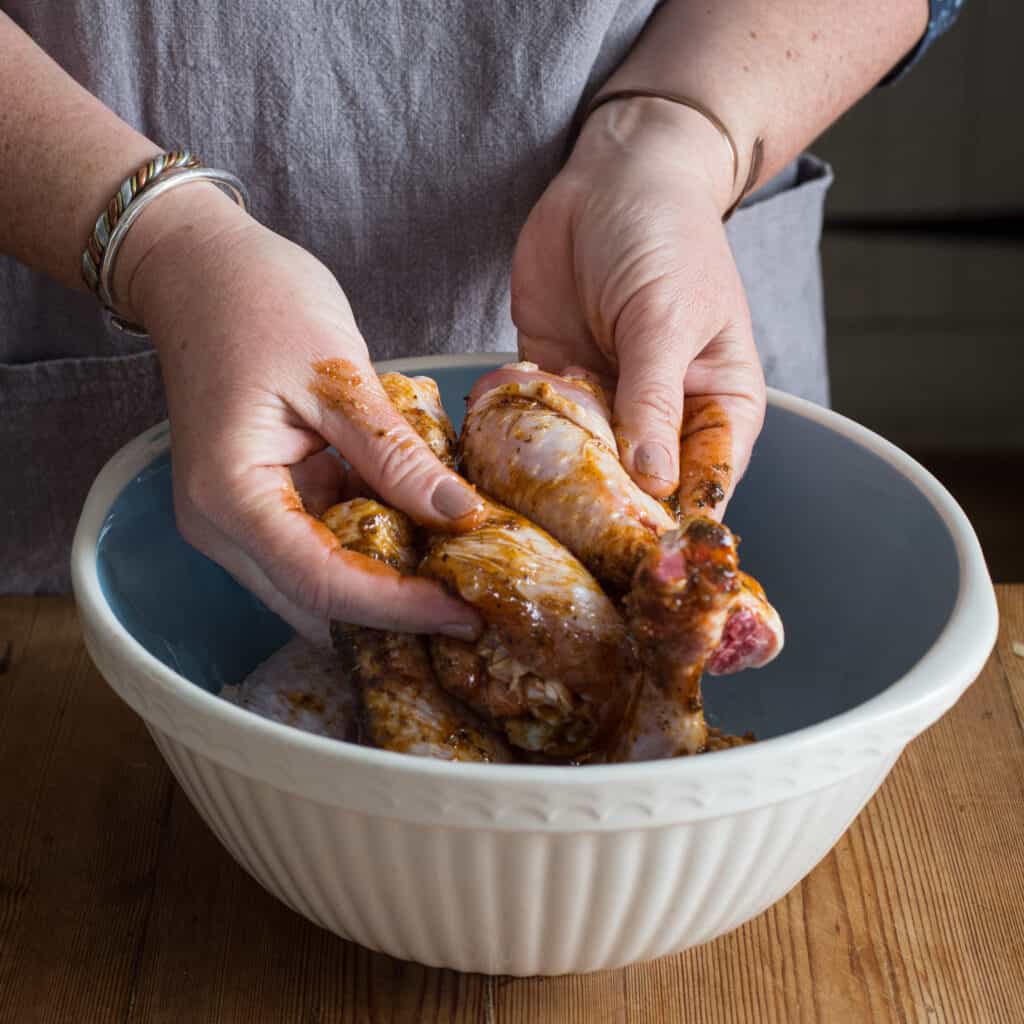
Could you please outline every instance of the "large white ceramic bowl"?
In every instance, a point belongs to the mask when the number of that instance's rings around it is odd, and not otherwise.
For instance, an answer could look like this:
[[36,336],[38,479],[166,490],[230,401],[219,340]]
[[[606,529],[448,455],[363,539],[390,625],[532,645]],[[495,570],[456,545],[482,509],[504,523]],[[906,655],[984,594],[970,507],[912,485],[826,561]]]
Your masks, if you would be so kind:
[[[782,896],[823,857],[882,782],[906,743],[942,715],[977,676],[994,642],[998,622],[994,595],[977,540],[963,512],[933,477],[888,442],[834,413],[773,392],[766,428],[728,519],[743,537],[744,565],[760,577],[787,621],[787,651],[768,669],[705,684],[710,715],[729,730],[752,728],[763,740],[752,746],[676,761],[576,768],[438,763],[318,738],[257,717],[214,696],[221,684],[236,681],[287,637],[287,630],[222,572],[186,547],[172,526],[166,426],[156,427],[125,447],[101,472],[87,500],[74,543],[73,578],[88,650],[111,686],[142,718],[185,792],[229,851],[262,885],[299,913],[346,938],[395,956],[461,970],[522,975],[593,971],[660,956],[712,939],[750,919]],[[456,414],[473,378],[502,361],[501,356],[406,360],[387,367],[436,375],[450,411]]]

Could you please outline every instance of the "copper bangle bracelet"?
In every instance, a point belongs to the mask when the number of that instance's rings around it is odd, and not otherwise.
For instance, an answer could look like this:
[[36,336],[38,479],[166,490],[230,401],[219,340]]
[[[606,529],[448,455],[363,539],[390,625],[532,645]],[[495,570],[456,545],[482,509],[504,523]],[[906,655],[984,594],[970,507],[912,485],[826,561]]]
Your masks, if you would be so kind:
[[[732,189],[735,190],[739,176],[740,156],[738,147],[733,136],[723,121],[712,111],[702,103],[690,97],[665,90],[641,88],[616,90],[598,95],[586,109],[581,122],[586,121],[598,108],[612,101],[634,98],[656,98],[679,104],[695,111],[715,127],[731,151],[733,162],[733,176]],[[752,147],[750,168],[742,188],[723,216],[723,222],[730,218],[756,182],[763,163],[764,139],[758,135]]]

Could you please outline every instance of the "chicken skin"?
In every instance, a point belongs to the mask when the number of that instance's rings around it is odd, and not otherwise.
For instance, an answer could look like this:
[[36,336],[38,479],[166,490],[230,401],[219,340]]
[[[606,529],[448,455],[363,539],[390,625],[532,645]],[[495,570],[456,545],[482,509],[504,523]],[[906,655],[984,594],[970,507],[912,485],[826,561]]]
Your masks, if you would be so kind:
[[[506,743],[437,685],[426,642],[423,637],[331,622],[332,640],[343,666],[358,686],[362,704],[362,739],[382,749],[447,760],[500,762],[513,760]],[[321,518],[346,548],[382,562],[402,573],[412,573],[418,560],[411,522],[401,513],[370,499],[359,498],[331,507]]]
[[676,520],[667,507],[635,485],[620,462],[605,399],[599,388],[585,379],[565,379],[538,370],[531,363],[503,367],[479,379],[471,391],[461,441],[462,468],[469,481],[547,530],[570,549],[610,591],[620,594],[627,592],[637,565],[659,535],[673,528]]
[[435,536],[418,571],[441,582],[477,610],[486,624],[483,635],[475,645],[444,637],[431,638],[434,663],[444,687],[503,728],[511,743],[526,751],[557,757],[579,757],[601,746],[618,726],[630,705],[635,687],[635,667],[630,659],[631,649],[621,616],[584,567],[548,534],[506,509],[492,505],[487,522],[467,534]]
[[351,679],[340,669],[335,652],[318,647],[296,635],[281,648],[260,664],[238,685],[225,685],[220,692],[221,697],[262,717],[282,723],[312,734],[350,741],[357,739],[359,698]]
[[644,681],[633,720],[624,728],[613,760],[643,760],[699,753],[707,748],[708,730],[704,717],[700,682],[706,666],[718,646],[736,595],[741,588],[735,539],[723,525],[705,517],[689,517],[677,529],[664,534],[638,566],[631,589],[625,600],[628,625],[640,651]]
[[[714,404],[698,398],[689,404],[683,444],[688,448],[684,475],[677,501],[665,504],[645,493],[629,476],[619,460],[606,399],[600,387],[585,377],[565,378],[541,371],[528,362],[503,367],[479,379],[471,391],[460,444],[463,471],[471,482],[548,531],[577,555],[611,594],[628,594],[642,559],[652,557],[661,537],[679,526],[678,516],[711,512],[730,483],[727,431]],[[716,675],[764,665],[778,654],[784,641],[781,621],[758,583],[741,573],[744,585],[735,592],[730,613],[739,619],[722,630],[723,649],[710,658],[708,670]]]
[[453,425],[444,409],[436,383],[430,377],[410,377],[394,372],[382,374],[379,380],[392,403],[413,429],[427,444],[435,456],[447,467],[454,468],[456,460],[457,438]]
[[783,638],[781,622],[757,582],[739,571],[735,537],[710,516],[731,483],[728,424],[714,403],[694,399],[683,431],[684,471],[681,489],[673,503],[661,503],[640,490],[619,461],[606,400],[599,386],[584,376],[562,378],[524,362],[499,369],[479,380],[471,393],[461,440],[462,465],[470,481],[547,529],[579,557],[611,593],[621,597],[629,633],[638,647],[644,678],[633,718],[626,722],[612,758],[633,760],[701,752],[709,739],[699,690],[703,671],[722,674],[763,665],[780,651]]
[[[437,534],[430,539],[418,573],[438,580],[478,611],[486,628],[475,645],[441,636],[430,640],[439,682],[449,692],[503,730],[510,742],[529,754],[557,758],[580,758],[607,745],[633,704],[639,681],[632,644],[619,611],[583,565],[554,538],[519,514],[490,501],[486,520],[478,527],[462,534]],[[425,439],[451,436],[450,457],[454,457],[454,436],[441,407],[434,381],[386,373],[381,380],[393,403]],[[440,415],[445,417],[440,426],[430,422]]]

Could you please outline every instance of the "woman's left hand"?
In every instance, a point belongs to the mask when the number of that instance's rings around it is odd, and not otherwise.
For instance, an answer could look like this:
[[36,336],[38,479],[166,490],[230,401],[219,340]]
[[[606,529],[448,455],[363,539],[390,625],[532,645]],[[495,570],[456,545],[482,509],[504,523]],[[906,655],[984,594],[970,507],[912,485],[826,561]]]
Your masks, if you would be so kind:
[[[652,495],[666,498],[679,485],[684,396],[691,413],[720,406],[732,434],[717,414],[699,417],[682,449],[682,479],[692,481],[709,452],[724,448],[730,464],[722,474],[726,500],[710,501],[712,514],[720,515],[734,483],[744,471],[764,418],[765,388],[745,296],[720,218],[732,199],[732,154],[713,126],[696,112],[662,99],[617,100],[600,107],[585,123],[569,161],[532,210],[518,241],[512,270],[512,316],[518,328],[520,355],[555,373],[576,364],[615,382],[614,425],[621,458],[633,478]],[[685,511],[695,511],[684,494],[679,493]]]

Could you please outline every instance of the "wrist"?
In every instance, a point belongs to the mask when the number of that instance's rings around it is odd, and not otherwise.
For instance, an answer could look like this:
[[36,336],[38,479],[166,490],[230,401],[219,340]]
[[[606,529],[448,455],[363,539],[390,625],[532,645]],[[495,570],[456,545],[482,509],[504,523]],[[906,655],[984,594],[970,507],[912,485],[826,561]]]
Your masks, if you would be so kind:
[[159,197],[142,213],[126,235],[114,268],[112,288],[119,314],[136,323],[146,324],[147,310],[166,284],[166,275],[179,273],[188,266],[188,256],[207,240],[223,231],[251,221],[247,214],[217,186],[209,182],[198,181],[185,184]]
[[604,161],[618,159],[653,161],[689,180],[705,192],[721,215],[730,207],[736,187],[736,168],[732,149],[717,127],[699,111],[672,101],[656,97],[639,96],[613,100],[599,107],[588,116],[582,127],[571,158],[578,166],[593,161]]

